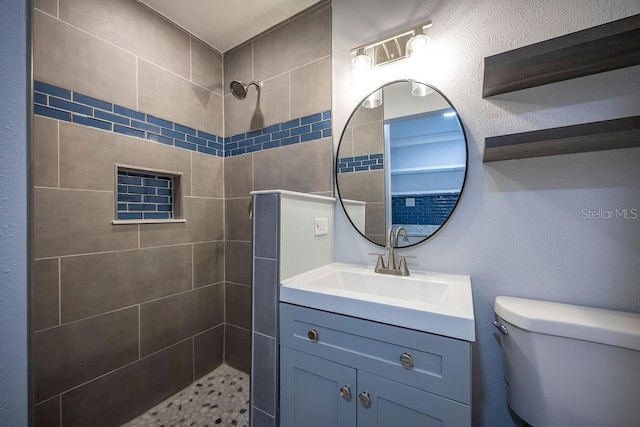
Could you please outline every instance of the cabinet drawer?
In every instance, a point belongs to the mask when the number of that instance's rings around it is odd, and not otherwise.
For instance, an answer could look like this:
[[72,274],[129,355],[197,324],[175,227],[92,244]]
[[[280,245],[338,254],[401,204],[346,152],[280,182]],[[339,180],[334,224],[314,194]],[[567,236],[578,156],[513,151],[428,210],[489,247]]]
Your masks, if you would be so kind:
[[[280,336],[281,344],[310,354],[370,372],[433,393],[470,405],[471,390],[470,383],[471,355],[470,346],[468,342],[337,314],[321,311],[280,302]],[[401,356],[405,353],[410,356],[413,367],[408,370],[401,365]],[[405,356],[405,364],[409,359]]]

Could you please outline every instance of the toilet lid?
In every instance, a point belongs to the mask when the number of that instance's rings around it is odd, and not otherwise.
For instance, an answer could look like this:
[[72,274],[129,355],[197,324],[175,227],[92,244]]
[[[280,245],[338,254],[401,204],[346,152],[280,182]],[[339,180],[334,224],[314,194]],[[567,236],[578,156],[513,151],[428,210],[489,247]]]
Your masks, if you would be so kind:
[[640,314],[636,313],[601,309],[589,307],[503,296],[495,298],[494,312],[502,319],[520,328],[528,331],[600,343],[640,351]]

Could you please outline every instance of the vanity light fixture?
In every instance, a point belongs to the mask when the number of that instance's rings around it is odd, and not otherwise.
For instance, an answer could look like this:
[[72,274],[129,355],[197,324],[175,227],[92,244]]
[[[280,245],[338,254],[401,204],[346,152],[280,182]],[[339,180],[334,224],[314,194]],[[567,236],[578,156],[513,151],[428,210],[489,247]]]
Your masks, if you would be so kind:
[[[396,34],[355,48],[351,50],[351,68],[352,88],[365,86],[375,68],[411,57],[416,58],[424,58],[427,54],[431,39],[425,35],[425,30],[432,26],[431,20],[407,30]],[[382,91],[376,91],[367,98],[361,105],[366,108],[374,108],[382,105]],[[428,86],[415,83],[412,87],[412,95],[417,96],[426,96],[434,91]]]

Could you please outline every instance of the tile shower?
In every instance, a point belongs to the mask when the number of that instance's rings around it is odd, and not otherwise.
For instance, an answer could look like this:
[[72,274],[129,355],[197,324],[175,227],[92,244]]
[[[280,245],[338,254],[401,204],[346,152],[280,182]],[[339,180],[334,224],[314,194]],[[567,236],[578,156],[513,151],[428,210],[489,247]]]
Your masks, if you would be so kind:
[[[213,385],[211,371],[249,380],[251,350],[251,223],[248,219],[249,191],[278,188],[332,195],[330,9],[327,1],[222,55],[132,0],[39,0],[34,2],[34,158],[33,162],[34,214],[33,310],[36,422],[37,426],[116,425],[128,422],[171,396],[198,391],[198,378]],[[183,223],[133,223],[113,225],[118,207],[114,164],[179,174]],[[252,92],[244,102],[231,97],[226,89],[231,79],[264,80],[265,87],[259,99]],[[211,408],[195,424],[245,425],[239,409],[215,418]],[[158,218],[163,208],[160,199],[155,199]],[[198,411],[217,404],[204,401]]]

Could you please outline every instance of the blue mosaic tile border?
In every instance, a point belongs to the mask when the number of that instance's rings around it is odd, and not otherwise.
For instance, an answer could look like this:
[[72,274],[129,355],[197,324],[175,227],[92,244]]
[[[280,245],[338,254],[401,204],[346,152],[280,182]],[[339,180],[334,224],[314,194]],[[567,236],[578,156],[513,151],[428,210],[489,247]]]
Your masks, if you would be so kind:
[[34,81],[34,114],[84,125],[96,128],[165,144],[202,153],[220,157],[224,157],[224,138],[209,133],[133,110],[76,92],[38,81]]
[[331,111],[325,111],[286,122],[277,124],[253,131],[239,134],[229,137],[225,137],[224,146],[225,157],[235,156],[258,151],[306,142],[328,137],[332,136],[331,125]]
[[332,136],[330,111],[322,112],[248,132],[235,135],[225,138],[111,103],[76,92],[39,81],[34,81],[34,114],[101,129],[220,157],[228,157],[315,140]]
[[[392,196],[392,224],[418,224],[441,225],[445,222],[451,213],[457,202],[460,194],[455,194],[446,193],[442,194],[418,195],[412,195]],[[407,206],[406,198],[414,199],[413,206]]]
[[136,172],[118,169],[117,202],[117,220],[124,220],[172,219],[174,211],[173,206],[173,177],[151,173]]
[[337,158],[337,173],[347,173],[364,171],[379,170],[384,168],[384,156],[382,152],[374,154],[352,157]]

